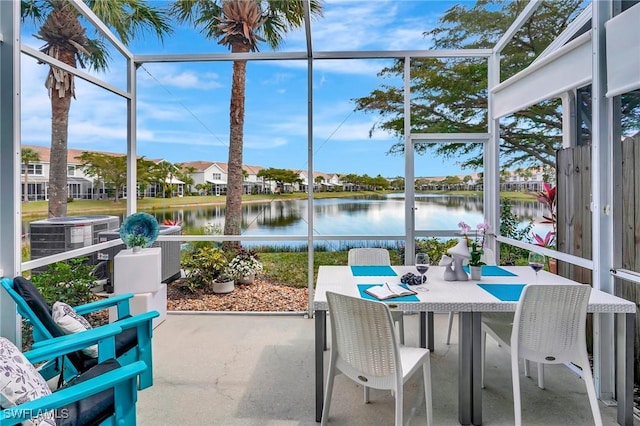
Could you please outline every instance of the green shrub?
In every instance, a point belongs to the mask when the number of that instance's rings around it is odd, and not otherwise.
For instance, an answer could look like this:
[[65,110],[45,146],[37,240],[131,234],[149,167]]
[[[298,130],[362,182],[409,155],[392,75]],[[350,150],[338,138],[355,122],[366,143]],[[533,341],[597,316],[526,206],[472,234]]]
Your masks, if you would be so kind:
[[31,259],[30,247],[30,243],[23,241],[21,245],[21,258],[23,262],[24,262]]
[[428,254],[432,265],[437,265],[444,254],[446,254],[447,250],[456,245],[458,241],[457,239],[441,240],[432,236],[431,238],[417,239],[416,242],[416,253],[426,253]]
[[220,248],[214,247],[201,247],[192,252],[186,252],[182,253],[181,258],[182,267],[186,273],[186,279],[187,287],[192,291],[197,288],[209,285],[223,273],[227,264],[227,259],[224,253]]
[[94,297],[91,288],[95,281],[95,277],[91,276],[92,266],[87,263],[87,258],[77,258],[62,262],[59,262],[49,265],[46,271],[32,275],[31,280],[41,293],[46,301],[51,305],[56,301],[60,301],[73,306],[84,304],[92,301]]
[[[456,245],[458,241],[457,239],[442,240],[434,237],[429,238],[415,239],[415,253],[428,253],[432,265],[437,265],[442,257],[448,249]],[[404,265],[404,260],[405,252],[404,247],[401,247],[397,250],[400,263],[398,264]],[[413,259],[408,264],[414,264]],[[393,261],[392,264],[396,264]]]
[[[529,219],[528,224],[521,228],[519,227],[521,220],[513,213],[511,203],[508,199],[502,200],[500,217],[501,221],[500,226],[500,235],[506,237],[516,240],[527,242],[531,242],[531,232],[533,225],[533,219]],[[504,243],[500,245],[500,254],[501,264],[526,265],[527,263],[528,251],[524,249]]]

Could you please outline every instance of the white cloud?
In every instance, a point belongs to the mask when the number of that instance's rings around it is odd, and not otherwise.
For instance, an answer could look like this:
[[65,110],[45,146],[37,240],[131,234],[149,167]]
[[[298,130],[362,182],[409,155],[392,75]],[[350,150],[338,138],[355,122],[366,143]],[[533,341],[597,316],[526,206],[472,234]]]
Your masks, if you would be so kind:
[[[76,99],[72,99],[69,116],[68,141],[70,148],[89,140],[117,140],[122,141],[126,140],[126,103],[121,97],[77,78],[75,80]],[[33,60],[24,57],[21,63],[21,71],[22,93],[21,101],[22,113],[21,130],[22,142],[26,144],[34,143],[43,145],[50,143],[51,125],[51,102],[44,84],[45,79],[48,72],[48,66],[38,64]]]
[[425,49],[431,45],[424,37],[422,33],[432,28],[437,21],[438,17],[433,11],[434,2],[426,1],[400,1],[392,0],[367,2],[361,1],[339,1],[327,0],[325,10],[325,16],[312,24],[313,49],[325,51],[368,50],[402,50]]
[[278,148],[289,144],[287,138],[275,136],[271,137],[272,136],[256,135],[247,135],[243,145],[245,149],[252,149],[261,150]]
[[92,121],[83,121],[75,123],[70,123],[69,128],[70,137],[77,138],[80,140],[87,140],[114,139],[124,141],[126,140],[127,132],[126,127],[118,126],[120,127],[114,127],[110,126],[106,123],[100,124],[96,124]]
[[189,69],[189,65],[180,65],[168,63],[162,64],[147,64],[142,66],[138,73],[138,79],[140,84],[150,86],[163,86],[184,89],[211,90],[218,89],[226,86],[219,81],[220,77],[217,73],[211,72],[199,72]]
[[[362,113],[353,111],[353,106],[349,101],[344,101],[322,106],[314,111],[313,132],[316,145],[320,141],[342,141],[347,142],[354,141],[358,142],[366,140],[381,141],[388,141],[395,140],[394,136],[382,131],[375,132],[370,139],[369,132],[375,122],[375,118]],[[307,138],[307,117],[304,110],[299,113],[287,115],[286,120],[270,120],[267,116],[261,123],[259,129],[261,133],[260,140],[269,139],[271,135],[285,139]],[[249,142],[249,138],[245,134],[245,145]],[[251,144],[252,148],[257,144]],[[261,146],[261,142],[256,146]]]
[[287,72],[276,72],[271,74],[268,74],[268,78],[263,78],[261,81],[262,84],[267,86],[274,85],[278,85],[286,82],[291,79],[295,77],[295,75],[291,73]]
[[157,130],[144,133],[138,133],[138,141],[144,143],[149,142],[155,144],[170,144],[192,146],[207,146],[212,147],[221,146],[228,147],[228,135],[222,135],[212,134],[204,132],[188,131],[181,130],[177,131],[167,130]]

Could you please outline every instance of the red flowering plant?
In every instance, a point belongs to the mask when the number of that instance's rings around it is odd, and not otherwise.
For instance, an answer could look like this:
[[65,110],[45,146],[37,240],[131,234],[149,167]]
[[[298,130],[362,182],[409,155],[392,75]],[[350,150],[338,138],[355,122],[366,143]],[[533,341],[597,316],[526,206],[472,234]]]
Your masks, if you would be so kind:
[[540,223],[552,225],[552,230],[548,232],[544,237],[535,233],[531,233],[534,240],[534,244],[543,247],[551,247],[555,248],[556,230],[557,217],[556,212],[556,187],[547,183],[543,183],[543,190],[538,192],[537,191],[536,199],[540,202],[547,208],[548,212],[543,215],[543,219]]
[[485,237],[491,226],[486,222],[478,224],[473,238],[467,237],[471,230],[471,227],[463,221],[462,221],[457,224],[461,229],[461,234],[464,235],[470,248],[470,255],[471,257],[468,263],[471,266],[481,266],[487,264],[481,260],[484,253],[484,249]]

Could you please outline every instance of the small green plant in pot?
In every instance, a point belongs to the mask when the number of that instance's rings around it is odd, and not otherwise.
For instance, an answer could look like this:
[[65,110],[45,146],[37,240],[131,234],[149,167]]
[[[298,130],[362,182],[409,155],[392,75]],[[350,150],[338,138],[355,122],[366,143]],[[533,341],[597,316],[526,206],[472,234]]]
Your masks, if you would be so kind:
[[128,248],[132,248],[134,252],[138,251],[142,248],[149,247],[155,242],[159,234],[159,226],[157,220],[150,214],[142,212],[138,212],[127,217],[120,226],[119,235]]
[[144,248],[148,246],[149,241],[148,238],[143,235],[137,234],[131,234],[126,237],[128,238],[127,239],[126,244],[128,248],[132,248],[135,252],[136,251],[140,248]]
[[186,253],[182,258],[182,267],[186,273],[186,279],[187,287],[193,291],[198,288],[212,285],[214,281],[218,280],[223,274],[227,265],[227,260],[223,252],[220,248],[212,247],[201,247],[190,253]]

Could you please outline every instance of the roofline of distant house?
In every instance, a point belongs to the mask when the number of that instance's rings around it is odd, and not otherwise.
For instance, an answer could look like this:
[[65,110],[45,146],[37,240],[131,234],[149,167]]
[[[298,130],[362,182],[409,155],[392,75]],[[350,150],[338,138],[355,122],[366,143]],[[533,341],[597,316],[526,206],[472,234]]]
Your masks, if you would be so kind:
[[[480,177],[480,173],[473,173],[469,174],[450,175],[432,176],[422,176],[414,178],[417,180],[424,179],[434,181],[441,181],[451,177],[457,177],[463,180],[467,175],[476,180]],[[186,167],[197,164],[202,165],[206,164],[207,168],[213,165],[218,165],[226,168],[227,162],[200,160],[195,160],[176,163]],[[102,151],[84,150],[69,148],[72,153],[76,151],[83,152],[99,153],[116,156],[121,155],[126,155],[126,153],[118,153]],[[336,176],[343,176],[349,173],[331,173],[318,171],[314,171],[314,177],[321,176],[325,177]],[[22,145],[23,148],[28,148],[35,149],[42,152],[49,152],[50,148],[38,145]],[[247,169],[252,172],[259,170],[269,168],[264,166],[243,164],[243,169]],[[543,167],[531,167],[521,170],[534,171],[541,174]],[[303,173],[306,175],[307,171],[299,169],[284,169],[293,171],[297,173]],[[518,176],[519,169],[512,171],[508,171],[510,176]],[[392,181],[400,177],[386,177],[387,181]],[[72,162],[77,161],[77,156],[73,156],[68,160]],[[155,159],[149,161],[160,162],[169,160],[163,159]],[[199,170],[195,170],[193,173],[205,172],[206,168]],[[50,161],[39,161],[35,163],[46,163]]]

